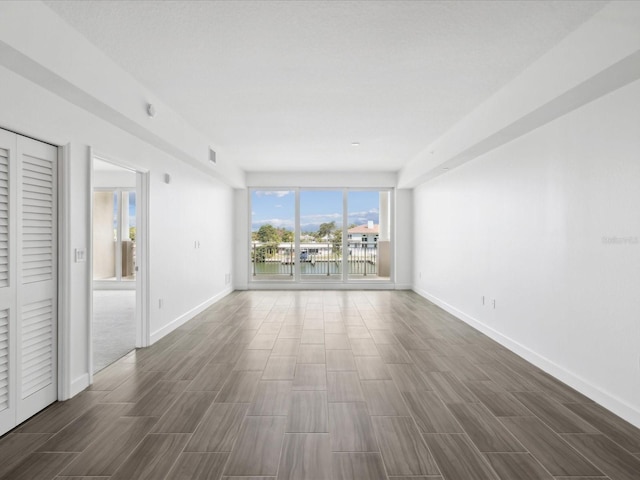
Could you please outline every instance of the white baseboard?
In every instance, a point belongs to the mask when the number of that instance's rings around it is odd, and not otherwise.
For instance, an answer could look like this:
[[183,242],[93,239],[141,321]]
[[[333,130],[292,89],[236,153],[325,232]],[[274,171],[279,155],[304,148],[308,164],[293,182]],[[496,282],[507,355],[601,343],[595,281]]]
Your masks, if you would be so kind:
[[[90,384],[90,377],[88,373],[85,373],[73,380],[70,387],[70,394],[69,398],[73,397],[87,388]],[[62,399],[65,400],[67,399]]]
[[622,400],[604,391],[583,378],[567,370],[563,367],[492,328],[437,297],[413,285],[412,290],[416,293],[478,330],[539,368],[580,392],[620,417],[639,428],[640,428],[640,411]]
[[406,284],[396,283],[394,289],[397,290],[411,290],[413,289],[413,285],[411,284]]
[[250,290],[340,290],[391,290],[395,289],[394,283],[372,281],[368,282],[352,283],[341,283],[339,280],[334,283],[324,282],[307,282],[303,283],[266,281],[254,281],[249,283],[248,288]]
[[150,345],[152,345],[157,341],[187,322],[212,305],[233,292],[233,287],[228,287],[216,295],[181,315],[163,327],[151,333],[150,341]]

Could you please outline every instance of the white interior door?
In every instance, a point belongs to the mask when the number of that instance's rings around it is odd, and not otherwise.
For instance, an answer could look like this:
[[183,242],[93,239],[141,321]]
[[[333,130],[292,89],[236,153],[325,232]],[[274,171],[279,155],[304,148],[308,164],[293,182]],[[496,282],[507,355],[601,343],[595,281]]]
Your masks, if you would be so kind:
[[57,173],[56,169],[57,149],[53,146],[11,133],[0,131],[0,434],[25,420],[57,399]]

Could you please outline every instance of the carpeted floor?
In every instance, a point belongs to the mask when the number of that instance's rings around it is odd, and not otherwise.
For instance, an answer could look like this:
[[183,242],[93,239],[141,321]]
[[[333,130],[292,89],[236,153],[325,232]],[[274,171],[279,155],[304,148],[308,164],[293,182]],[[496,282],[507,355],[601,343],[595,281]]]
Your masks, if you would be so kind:
[[135,348],[136,331],[135,318],[135,290],[94,290],[93,313],[93,350],[94,374],[117,360]]

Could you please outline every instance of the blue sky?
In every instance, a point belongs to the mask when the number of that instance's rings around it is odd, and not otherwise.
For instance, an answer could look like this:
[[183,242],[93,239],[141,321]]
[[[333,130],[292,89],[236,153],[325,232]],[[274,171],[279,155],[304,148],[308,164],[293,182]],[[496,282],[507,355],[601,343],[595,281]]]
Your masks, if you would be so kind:
[[[252,222],[252,231],[258,230],[261,225],[267,224],[292,230],[294,229],[295,215],[295,191],[252,191],[251,196]],[[342,226],[342,191],[331,191],[301,190],[300,195],[300,222],[302,231],[316,231],[321,223],[335,221],[337,226]],[[348,223],[359,225],[365,224],[370,220],[377,224],[379,220],[379,191],[353,191],[348,193]]]
[[[135,192],[131,191],[129,193],[129,220],[130,226],[136,226],[136,197]],[[119,197],[117,193],[114,193],[114,229],[117,228],[118,206]]]

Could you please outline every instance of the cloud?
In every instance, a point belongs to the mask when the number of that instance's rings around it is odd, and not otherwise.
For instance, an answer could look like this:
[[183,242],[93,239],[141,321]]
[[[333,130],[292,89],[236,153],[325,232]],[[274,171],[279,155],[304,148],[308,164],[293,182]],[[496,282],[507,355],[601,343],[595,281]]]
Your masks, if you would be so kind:
[[326,214],[317,214],[301,215],[301,220],[303,219],[313,221],[332,220],[339,219],[343,218],[341,213],[328,213]]
[[362,225],[367,224],[370,220],[376,224],[380,223],[379,222],[379,214],[378,209],[374,208],[367,211],[349,212],[348,217],[348,223],[351,224]]
[[375,208],[374,208],[367,211],[353,212],[349,212],[348,215],[350,217],[360,217],[364,216],[377,215],[379,214],[379,210]]
[[271,218],[272,219],[256,220],[252,220],[252,227],[254,228],[258,227],[262,225],[269,224],[275,227],[287,227],[292,228],[294,227],[294,223],[293,219],[289,219]]
[[[337,225],[342,225],[343,214],[335,212],[334,213],[316,214],[300,215],[300,229],[303,231],[314,231],[318,229],[320,224],[335,221]],[[379,214],[378,209],[374,208],[366,211],[352,212],[348,212],[348,224],[354,223],[358,225],[367,224],[368,221],[372,221],[377,224],[379,221]],[[252,227],[255,232],[261,225],[270,224],[278,228],[282,227],[293,230],[295,226],[293,218],[268,218],[270,219],[256,220],[252,220]],[[282,205],[276,205],[276,207],[281,209]]]
[[254,193],[258,196],[276,196],[277,198],[281,198],[285,196],[293,193],[293,191],[257,191]]

